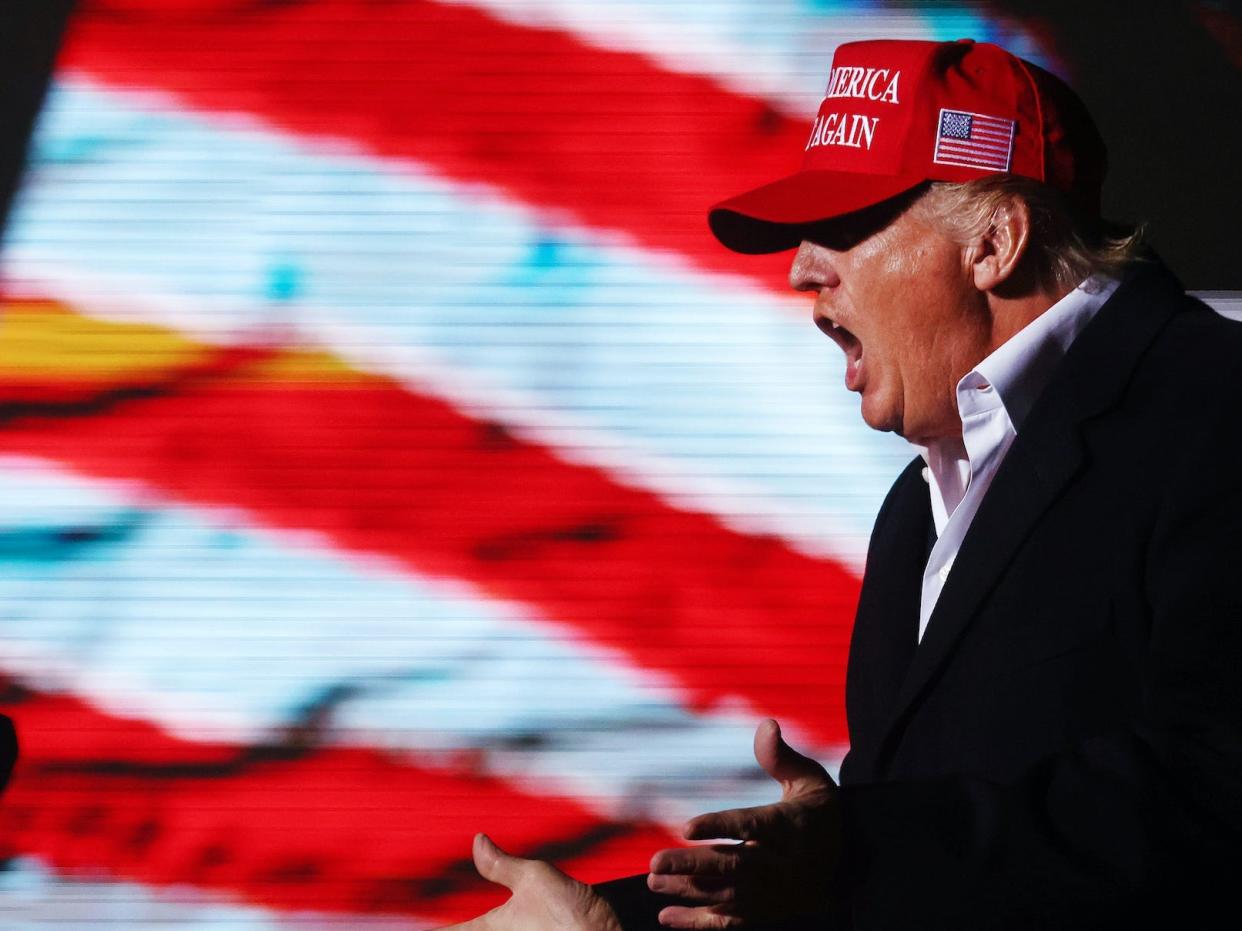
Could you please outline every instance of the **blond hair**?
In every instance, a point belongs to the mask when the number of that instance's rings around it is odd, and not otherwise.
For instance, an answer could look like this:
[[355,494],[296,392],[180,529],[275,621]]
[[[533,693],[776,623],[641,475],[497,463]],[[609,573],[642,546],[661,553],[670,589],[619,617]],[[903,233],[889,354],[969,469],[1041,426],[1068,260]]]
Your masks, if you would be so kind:
[[925,220],[934,223],[951,240],[964,244],[986,234],[998,209],[1014,197],[1020,198],[1029,210],[1031,230],[1026,253],[1033,271],[1042,283],[1071,289],[1093,273],[1118,277],[1126,265],[1142,257],[1145,250],[1145,229],[1141,226],[1130,228],[1087,218],[1072,208],[1057,191],[1032,179],[1008,174],[998,174],[962,183],[932,182],[913,205]]

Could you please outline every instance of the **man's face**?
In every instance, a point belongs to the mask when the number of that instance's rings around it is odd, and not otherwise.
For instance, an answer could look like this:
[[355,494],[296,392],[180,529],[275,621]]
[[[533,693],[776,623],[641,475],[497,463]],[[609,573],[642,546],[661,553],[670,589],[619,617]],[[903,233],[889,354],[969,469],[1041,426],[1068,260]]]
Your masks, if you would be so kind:
[[957,381],[989,352],[990,328],[986,296],[973,287],[968,253],[910,208],[910,198],[904,198],[815,226],[802,243],[791,266],[790,281],[795,290],[817,292],[813,316],[818,327],[842,347],[847,359],[846,387],[862,395],[862,417],[873,429],[893,431],[916,443],[962,432],[954,394]]

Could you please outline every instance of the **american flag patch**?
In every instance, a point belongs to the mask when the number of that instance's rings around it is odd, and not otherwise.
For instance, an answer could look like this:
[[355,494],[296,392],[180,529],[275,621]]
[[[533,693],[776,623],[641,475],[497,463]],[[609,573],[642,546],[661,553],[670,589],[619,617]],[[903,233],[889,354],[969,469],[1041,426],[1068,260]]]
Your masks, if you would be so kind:
[[976,168],[985,170],[1008,171],[1010,166],[1015,125],[1013,120],[960,111],[941,109],[933,162],[940,164]]

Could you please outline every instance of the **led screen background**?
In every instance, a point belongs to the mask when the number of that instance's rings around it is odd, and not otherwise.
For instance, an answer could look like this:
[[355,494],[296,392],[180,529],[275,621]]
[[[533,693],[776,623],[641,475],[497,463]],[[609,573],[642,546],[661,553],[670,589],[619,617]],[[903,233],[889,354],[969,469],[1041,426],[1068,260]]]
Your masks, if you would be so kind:
[[[1206,112],[1237,113],[1237,22],[1227,4],[1185,4],[1122,24],[1081,9],[800,0],[660,3],[637,0],[303,0],[93,0],[73,11],[5,231],[0,376],[0,655],[4,710],[18,722],[24,755],[0,811],[0,913],[11,927],[272,928],[437,926],[500,901],[468,868],[469,838],[481,828],[518,853],[548,857],[587,881],[639,872],[689,814],[769,800],[775,792],[749,758],[753,725],[775,714],[792,740],[835,767],[846,747],[842,700],[845,652],[871,520],[909,447],[863,427],[834,345],[815,334],[806,300],[785,291],[785,257],[745,259],[724,252],[705,231],[706,204],[795,167],[837,43],[870,36],[993,40],[1076,81],[1114,146],[1113,215],[1151,221],[1156,242],[1193,287],[1235,287],[1233,264],[1202,244],[1223,221],[1237,139],[1204,123]],[[1116,89],[1138,82],[1168,91],[1135,102]],[[1156,29],[1176,42],[1134,45]]]

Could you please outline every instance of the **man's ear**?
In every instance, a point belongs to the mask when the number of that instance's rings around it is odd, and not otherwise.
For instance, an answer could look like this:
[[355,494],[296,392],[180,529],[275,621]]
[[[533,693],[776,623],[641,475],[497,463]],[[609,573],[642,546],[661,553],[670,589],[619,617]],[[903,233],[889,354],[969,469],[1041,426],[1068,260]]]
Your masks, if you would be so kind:
[[1021,197],[1009,197],[999,205],[993,214],[990,224],[976,244],[971,266],[975,287],[980,291],[992,291],[1012,283],[1028,247],[1031,230],[1030,210]]

